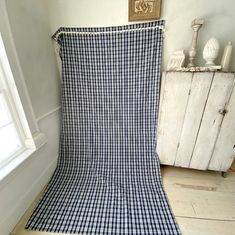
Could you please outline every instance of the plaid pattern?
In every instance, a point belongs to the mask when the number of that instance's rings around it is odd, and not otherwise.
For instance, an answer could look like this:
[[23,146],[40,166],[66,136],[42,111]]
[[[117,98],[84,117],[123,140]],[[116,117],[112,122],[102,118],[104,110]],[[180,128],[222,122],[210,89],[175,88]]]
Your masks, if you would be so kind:
[[[43,231],[92,235],[178,235],[180,232],[170,208],[162,185],[158,158],[155,153],[156,137],[156,114],[158,110],[161,53],[162,43],[162,30],[146,28],[159,25],[164,25],[164,21],[147,23],[103,28],[61,28],[57,33],[61,31],[74,32],[113,32],[108,34],[61,34],[58,39],[60,46],[60,55],[62,59],[62,122],[60,144],[60,154],[57,168],[43,196],[28,222],[26,228]],[[122,31],[128,29],[140,29],[144,30]]]

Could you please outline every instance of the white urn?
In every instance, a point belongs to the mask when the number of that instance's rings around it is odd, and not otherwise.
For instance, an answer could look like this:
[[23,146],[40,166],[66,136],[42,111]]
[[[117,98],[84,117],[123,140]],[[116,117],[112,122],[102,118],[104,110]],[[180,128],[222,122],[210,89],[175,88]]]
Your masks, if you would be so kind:
[[206,64],[205,65],[210,67],[211,66],[215,66],[214,61],[218,55],[219,49],[220,48],[219,43],[217,39],[213,37],[214,38],[209,39],[206,44],[203,51],[203,57],[206,62]]

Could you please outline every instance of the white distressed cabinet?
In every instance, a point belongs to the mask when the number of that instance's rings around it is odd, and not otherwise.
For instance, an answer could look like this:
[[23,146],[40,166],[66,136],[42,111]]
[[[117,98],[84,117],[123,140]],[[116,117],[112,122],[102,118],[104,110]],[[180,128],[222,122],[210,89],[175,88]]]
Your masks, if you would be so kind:
[[157,147],[157,152],[162,164],[205,170],[207,169],[225,172],[229,169],[235,156],[235,88],[234,90],[235,78],[234,73],[212,72],[164,72],[162,76],[161,87],[159,116],[158,120]]

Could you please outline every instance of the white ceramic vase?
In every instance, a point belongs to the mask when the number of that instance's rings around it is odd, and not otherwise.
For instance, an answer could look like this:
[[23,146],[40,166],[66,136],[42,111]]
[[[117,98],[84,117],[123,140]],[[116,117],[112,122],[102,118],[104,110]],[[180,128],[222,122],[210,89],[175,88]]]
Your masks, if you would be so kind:
[[204,48],[203,53],[203,57],[206,62],[206,64],[205,64],[207,67],[214,66],[214,61],[218,55],[219,49],[219,43],[217,39],[216,38],[213,38],[209,39]]

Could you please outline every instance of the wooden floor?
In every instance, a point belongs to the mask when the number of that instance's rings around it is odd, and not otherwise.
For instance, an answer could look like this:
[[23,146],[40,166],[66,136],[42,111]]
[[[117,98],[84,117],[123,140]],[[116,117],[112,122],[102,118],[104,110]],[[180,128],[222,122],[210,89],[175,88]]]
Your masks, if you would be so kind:
[[[162,169],[163,181],[171,206],[181,229],[183,235],[235,235],[235,171],[231,170],[228,174],[227,178],[222,178],[220,173],[208,171],[201,171],[164,166]],[[33,205],[28,210],[17,225],[11,234],[12,235],[41,235],[52,234],[50,233],[28,231],[24,229],[25,224],[37,202],[37,198]]]

